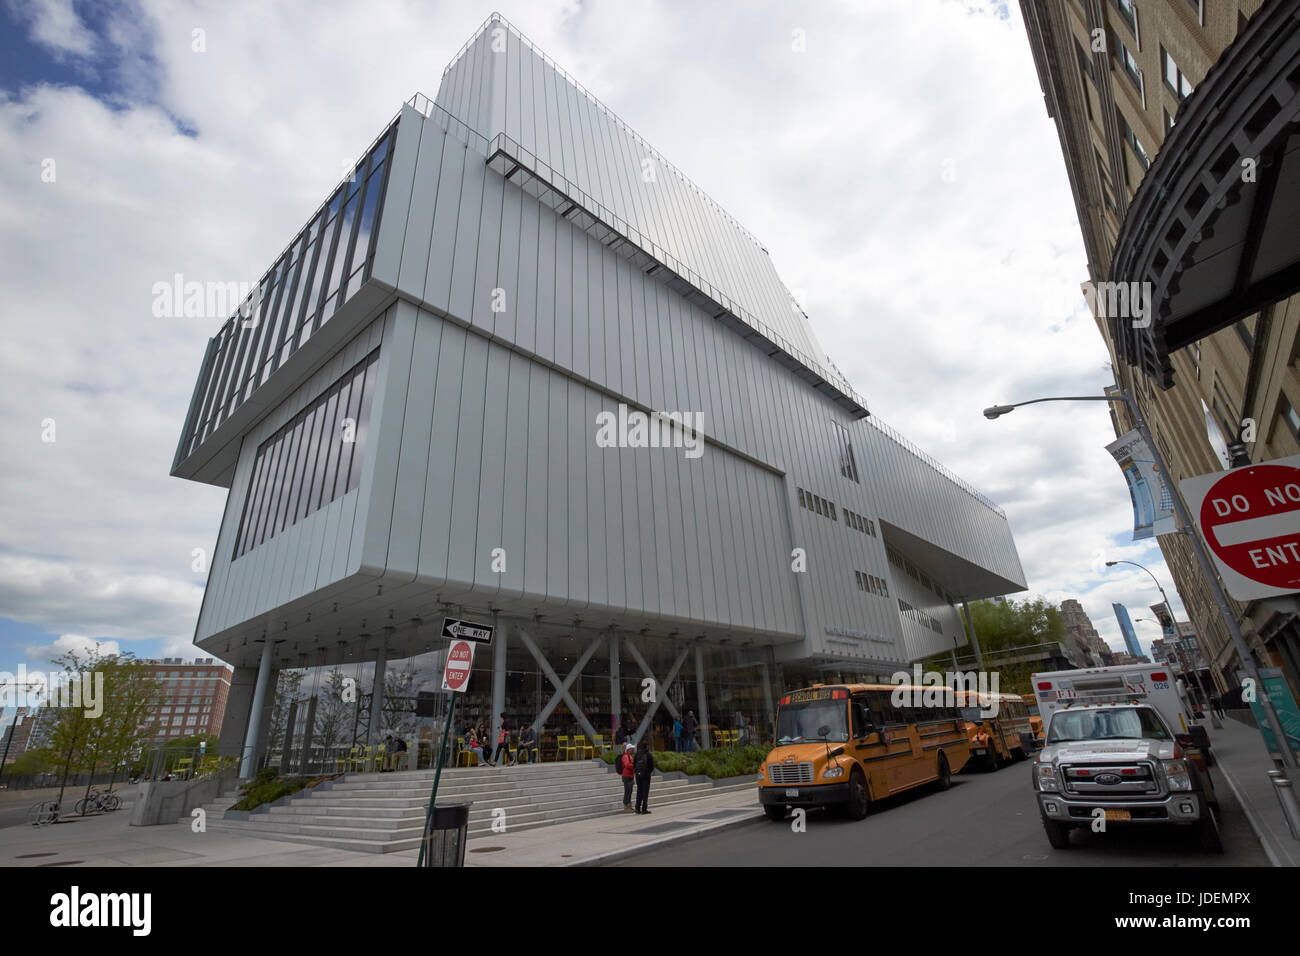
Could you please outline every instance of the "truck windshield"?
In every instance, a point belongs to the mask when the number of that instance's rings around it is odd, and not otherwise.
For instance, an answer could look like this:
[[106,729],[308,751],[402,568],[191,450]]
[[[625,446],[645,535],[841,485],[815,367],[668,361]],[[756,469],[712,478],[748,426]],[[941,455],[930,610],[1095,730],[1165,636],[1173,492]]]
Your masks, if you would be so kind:
[[1048,743],[1055,743],[1088,740],[1121,739],[1140,739],[1171,740],[1169,732],[1154,711],[1149,708],[1118,708],[1112,709],[1058,712],[1051,720]]
[[[777,742],[783,744],[810,742],[844,742],[848,740],[846,703],[842,700],[826,700],[783,706],[778,713]],[[818,732],[829,730],[824,734]]]

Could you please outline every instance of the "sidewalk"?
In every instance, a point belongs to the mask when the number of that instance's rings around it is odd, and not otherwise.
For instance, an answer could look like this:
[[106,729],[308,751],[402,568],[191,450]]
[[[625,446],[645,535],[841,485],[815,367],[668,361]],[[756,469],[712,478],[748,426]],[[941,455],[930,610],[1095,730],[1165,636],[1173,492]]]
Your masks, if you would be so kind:
[[1241,805],[1273,866],[1300,866],[1300,841],[1292,839],[1274,788],[1266,774],[1275,767],[1267,755],[1259,730],[1229,717],[1222,721],[1223,729],[1215,729],[1207,723],[1215,765],[1212,770],[1216,778],[1224,780]]
[[[414,867],[418,851],[372,854],[257,838],[215,831],[194,834],[189,823],[149,827],[129,827],[131,794],[124,792],[125,807],[115,813],[76,818],[40,829],[24,825],[0,828],[0,866],[159,866]],[[469,840],[465,866],[571,866],[596,864],[762,818],[756,789],[708,796],[655,810],[651,785],[651,815],[617,814],[508,834],[491,833]]]

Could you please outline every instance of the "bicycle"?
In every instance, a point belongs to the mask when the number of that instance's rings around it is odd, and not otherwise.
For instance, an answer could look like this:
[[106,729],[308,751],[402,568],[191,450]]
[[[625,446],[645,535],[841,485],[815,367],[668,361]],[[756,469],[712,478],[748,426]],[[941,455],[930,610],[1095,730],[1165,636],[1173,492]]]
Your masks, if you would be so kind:
[[28,814],[28,822],[35,827],[47,826],[57,822],[59,818],[59,803],[55,801],[43,801],[32,806]]
[[111,793],[101,793],[96,790],[92,790],[89,796],[78,801],[74,808],[75,812],[82,815],[88,812],[113,811],[119,809],[121,805],[120,797]]

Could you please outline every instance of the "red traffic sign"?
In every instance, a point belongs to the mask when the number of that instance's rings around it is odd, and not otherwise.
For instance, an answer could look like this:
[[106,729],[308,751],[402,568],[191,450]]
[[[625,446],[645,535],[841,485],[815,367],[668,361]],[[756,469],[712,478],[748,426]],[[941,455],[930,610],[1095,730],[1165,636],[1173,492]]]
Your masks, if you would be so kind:
[[1300,590],[1300,455],[1290,457],[1183,480],[1181,484],[1189,507],[1222,576],[1228,593],[1240,601],[1283,596]]
[[475,644],[466,640],[458,640],[452,642],[449,648],[443,678],[443,689],[455,692],[462,692],[466,689],[472,668]]

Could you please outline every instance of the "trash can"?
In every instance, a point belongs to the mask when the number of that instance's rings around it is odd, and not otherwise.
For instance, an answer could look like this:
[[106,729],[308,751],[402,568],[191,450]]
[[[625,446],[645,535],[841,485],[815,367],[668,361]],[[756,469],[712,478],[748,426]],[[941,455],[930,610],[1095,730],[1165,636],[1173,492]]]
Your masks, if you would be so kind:
[[466,848],[470,803],[436,805],[429,817],[424,835],[424,847],[423,867],[463,867]]

